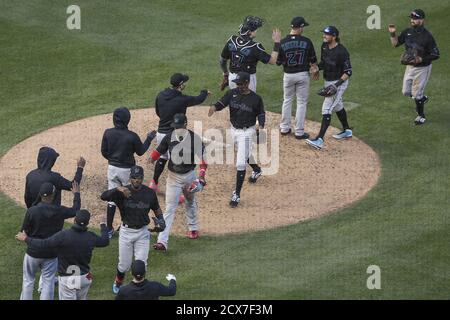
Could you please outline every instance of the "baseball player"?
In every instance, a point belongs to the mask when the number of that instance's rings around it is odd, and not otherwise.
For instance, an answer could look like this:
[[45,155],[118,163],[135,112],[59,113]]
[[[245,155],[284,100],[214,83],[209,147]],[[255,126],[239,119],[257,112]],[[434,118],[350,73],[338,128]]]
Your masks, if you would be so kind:
[[[188,107],[194,106],[203,103],[210,93],[208,90],[202,90],[198,96],[191,96],[183,95],[182,93],[186,86],[189,76],[180,73],[176,73],[171,76],[170,82],[171,87],[164,90],[159,93],[156,99],[155,106],[156,113],[160,119],[156,138],[158,146],[164,137],[173,131],[172,124],[174,115],[180,113],[185,114]],[[149,187],[158,192],[158,184],[160,175],[161,175],[168,160],[168,154],[163,154],[158,160],[155,165],[153,179]],[[179,200],[180,204],[184,202],[184,195],[182,193]]]
[[92,283],[92,275],[90,271],[90,263],[93,251],[95,247],[105,247],[109,245],[109,240],[107,232],[106,224],[101,224],[101,238],[92,232],[89,232],[87,227],[90,219],[90,213],[86,210],[78,210],[74,220],[74,225],[69,229],[63,230],[46,239],[41,239],[29,236],[25,232],[21,232],[16,235],[17,240],[26,242],[30,250],[55,250],[58,256],[59,292],[59,300],[86,300],[89,289]]
[[410,12],[410,23],[411,27],[406,29],[397,38],[396,31],[396,25],[389,25],[390,39],[393,47],[398,47],[405,44],[405,52],[402,57],[401,62],[406,65],[403,81],[403,87],[402,92],[404,96],[410,97],[415,100],[417,116],[414,121],[415,125],[420,125],[424,124],[426,120],[424,110],[424,105],[428,100],[428,96],[424,95],[425,88],[430,76],[432,67],[432,61],[438,59],[440,55],[436,42],[432,35],[424,26],[425,12],[419,8]]
[[296,139],[305,139],[309,138],[309,134],[304,132],[304,124],[309,95],[310,73],[317,79],[318,73],[317,59],[313,44],[309,38],[302,36],[303,28],[309,25],[303,17],[294,17],[291,22],[291,32],[281,42],[277,64],[283,65],[284,73],[283,81],[284,97],[282,109],[282,116],[280,126],[280,131],[281,135],[288,135],[291,131],[291,111],[292,103],[295,97],[297,98],[297,104],[295,128],[294,134]]
[[[135,132],[128,130],[128,125],[132,116],[126,107],[116,108],[113,114],[113,118],[114,128],[106,129],[102,138],[101,151],[104,158],[108,160],[108,190],[129,184],[130,168],[135,165],[134,153],[141,157],[148,149],[151,142],[156,136],[156,131],[149,132],[143,144],[139,137]],[[113,223],[116,207],[115,202],[109,202],[107,208],[107,221],[108,233],[111,239],[114,233]]]
[[29,208],[33,205],[35,205],[40,201],[39,196],[39,191],[42,184],[48,182],[54,185],[56,189],[56,193],[52,202],[56,205],[61,205],[61,190],[65,190],[70,191],[72,187],[72,181],[75,181],[80,184],[82,177],[83,171],[86,161],[82,156],[77,161],[77,169],[73,180],[69,181],[56,172],[53,172],[52,169],[59,155],[53,148],[47,147],[43,147],[39,149],[37,160],[37,164],[38,168],[31,171],[27,174],[26,179],[24,200],[27,208]]
[[237,153],[236,166],[237,170],[236,183],[236,187],[232,194],[230,205],[232,208],[237,207],[240,201],[240,194],[246,173],[246,167],[247,163],[251,166],[253,170],[249,180],[250,183],[256,183],[257,179],[262,175],[262,170],[255,162],[251,156],[253,139],[256,134],[256,121],[258,118],[259,129],[264,129],[265,123],[265,112],[262,98],[250,89],[249,86],[251,79],[251,75],[246,72],[239,72],[233,82],[237,84],[237,89],[231,89],[209,109],[208,115],[211,116],[217,111],[219,111],[229,106],[230,113],[231,131],[234,142],[237,146]]
[[133,276],[133,280],[130,284],[123,286],[117,295],[115,300],[158,300],[160,296],[174,296],[176,293],[176,277],[170,273],[165,277],[169,282],[169,286],[165,286],[159,282],[153,281],[148,281],[145,277],[146,270],[144,261],[139,260],[135,260],[132,265],[131,270]]
[[[54,200],[57,194],[57,189],[53,184],[46,182],[41,185],[39,193],[40,201],[38,204],[28,209],[25,215],[21,230],[32,237],[38,239],[47,239],[63,229],[65,219],[71,218],[75,217],[76,213],[80,208],[81,202],[78,182],[72,182],[73,206],[70,208],[54,204]],[[32,300],[36,273],[41,270],[40,300],[53,300],[54,294],[54,290],[55,276],[58,268],[57,255],[55,251],[48,248],[39,249],[28,246],[23,262],[23,279],[22,290],[20,300]]]
[[[138,166],[133,166],[130,170],[130,185],[120,186],[102,193],[101,200],[113,202],[119,207],[122,223],[119,233],[119,261],[117,269],[117,273],[113,285],[113,293],[117,294],[125,278],[125,273],[130,269],[132,262],[133,254],[136,260],[143,260],[147,265],[150,243],[150,231],[162,231],[165,227],[163,216],[156,194],[152,189],[142,184],[144,177],[144,171],[142,167]],[[148,225],[150,222],[149,213],[150,209],[153,210],[156,217],[155,222],[155,228],[149,230]]]
[[335,111],[344,129],[340,133],[333,135],[333,139],[342,140],[352,137],[352,131],[349,126],[345,109],[343,104],[342,97],[348,86],[348,80],[352,74],[352,69],[350,61],[350,56],[346,48],[340,42],[338,29],[333,26],[326,26],[323,31],[323,43],[321,49],[321,60],[319,64],[319,69],[323,71],[323,75],[325,82],[324,87],[317,93],[325,97],[322,107],[322,119],[320,131],[314,140],[307,139],[305,143],[319,150],[323,147],[324,141],[324,136],[330,124],[333,110]]
[[[198,218],[198,208],[196,200],[195,193],[201,191],[206,184],[205,177],[207,165],[203,157],[205,148],[203,143],[200,137],[190,130],[186,130],[187,122],[186,114],[175,114],[172,125],[175,131],[166,135],[156,149],[152,152],[150,161],[154,163],[164,154],[168,151],[169,157],[169,162],[168,166],[169,172],[166,182],[166,209],[164,213],[164,217],[167,226],[164,231],[159,233],[157,242],[153,248],[160,251],[166,251],[168,247],[169,236],[179,198],[182,193],[185,197],[186,219],[188,227],[187,238],[196,239],[199,237]],[[200,171],[197,179],[195,168],[200,163]]]
[[[257,81],[256,76],[256,67],[259,60],[265,64],[276,64],[280,47],[281,33],[279,29],[275,28],[272,33],[272,39],[274,42],[273,52],[269,55],[261,44],[252,40],[256,37],[257,29],[263,25],[263,19],[253,16],[247,16],[239,28],[239,35],[234,35],[229,38],[222,51],[220,59],[220,66],[223,72],[223,81],[220,87],[222,91],[228,86],[232,89],[237,87],[233,81],[236,77],[238,72],[246,72],[250,74],[250,82],[249,86],[252,91],[256,92]],[[227,63],[230,59],[228,71]]]

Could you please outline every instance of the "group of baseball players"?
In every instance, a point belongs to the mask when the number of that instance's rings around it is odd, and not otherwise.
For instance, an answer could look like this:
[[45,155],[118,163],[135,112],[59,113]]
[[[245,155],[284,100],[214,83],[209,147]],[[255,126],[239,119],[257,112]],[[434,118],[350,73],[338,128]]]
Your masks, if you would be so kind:
[[[74,178],[71,182],[51,170],[59,154],[51,147],[42,147],[37,157],[38,167],[26,176],[25,199],[27,209],[21,231],[15,238],[25,241],[28,247],[23,262],[23,282],[21,299],[32,299],[36,273],[41,272],[39,290],[41,299],[53,299],[55,282],[58,273],[59,299],[86,299],[93,278],[89,267],[94,247],[107,247],[115,232],[113,224],[116,207],[120,211],[121,223],[119,229],[119,259],[113,290],[117,299],[156,299],[160,296],[176,295],[176,277],[168,273],[169,287],[145,279],[150,247],[150,232],[157,232],[158,236],[153,248],[158,251],[167,251],[170,232],[178,205],[184,203],[188,238],[196,240],[199,236],[198,209],[196,194],[206,186],[206,169],[205,143],[199,135],[188,129],[187,108],[202,104],[211,93],[205,89],[196,97],[183,94],[189,78],[186,74],[176,73],[170,77],[170,87],[160,92],[155,100],[155,110],[159,120],[158,129],[148,133],[144,142],[128,126],[131,119],[130,111],[124,107],[116,109],[113,114],[114,127],[106,130],[101,143],[101,153],[108,162],[107,176],[108,189],[99,196],[107,205],[99,236],[88,230],[90,211],[81,208],[80,185],[86,160],[80,156]],[[229,106],[231,131],[236,151],[236,184],[229,203],[232,208],[239,206],[248,164],[252,170],[247,182],[253,184],[262,176],[262,170],[252,153],[254,140],[263,140],[266,119],[263,98],[257,94],[256,66],[259,60],[265,64],[282,65],[284,70],[282,115],[279,129],[282,137],[294,132],[294,137],[319,150],[324,147],[324,138],[334,110],[342,126],[342,131],[332,136],[337,140],[345,140],[353,135],[343,103],[343,95],[348,86],[352,71],[349,52],[340,42],[339,31],[335,26],[326,26],[323,30],[320,61],[316,56],[313,42],[303,35],[304,28],[309,25],[303,17],[293,17],[290,33],[282,38],[279,28],[272,31],[273,49],[270,55],[254,37],[264,21],[259,17],[246,16],[237,33],[229,38],[220,54],[220,66],[223,72],[222,89],[231,88],[209,108],[208,117]],[[439,51],[431,33],[424,28],[425,13],[418,8],[410,13],[410,27],[397,36],[395,25],[389,25],[391,44],[396,47],[405,44],[406,52],[402,60],[406,67],[403,86],[403,94],[414,99],[417,113],[414,123],[419,126],[425,123],[424,105],[429,99],[423,92],[430,76],[432,61],[439,58]],[[324,86],[317,94],[323,96],[321,129],[313,139],[305,130],[304,126],[309,94],[310,79],[319,80],[319,70],[323,70]],[[150,186],[143,185],[144,169],[136,164],[135,155],[142,156],[149,150],[151,143],[156,137],[156,148],[149,153],[149,160],[155,166]],[[167,163],[168,169],[165,191],[165,211],[158,205],[159,179]],[[61,190],[71,190],[74,196],[72,208],[61,206]],[[298,101],[293,131],[291,127],[292,105],[294,98]],[[63,229],[64,220],[74,217],[74,225],[69,229]],[[133,281],[124,286],[125,275],[131,269]],[[150,209],[154,214],[154,227],[150,228]]]

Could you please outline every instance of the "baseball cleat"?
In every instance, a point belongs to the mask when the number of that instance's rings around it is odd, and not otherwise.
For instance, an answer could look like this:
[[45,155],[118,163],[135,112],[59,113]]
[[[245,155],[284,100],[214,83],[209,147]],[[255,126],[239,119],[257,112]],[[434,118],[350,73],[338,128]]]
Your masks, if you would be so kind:
[[421,116],[417,116],[414,121],[415,125],[422,125],[426,122],[426,118]]
[[198,230],[191,230],[193,231],[188,231],[187,233],[187,237],[190,239],[197,239],[199,238],[199,234]]
[[113,284],[112,289],[113,293],[117,295],[119,291],[122,284],[122,282],[118,282],[117,279],[117,277]]
[[240,196],[237,195],[235,191],[234,190],[230,201],[230,207],[233,208],[237,207],[240,201]]
[[151,183],[150,183],[149,187],[155,191],[156,193],[160,193],[159,192],[158,184],[152,179]]
[[304,135],[295,135],[295,138],[299,140],[306,139],[307,139],[311,136],[307,133],[302,134]]
[[248,179],[249,183],[256,183],[258,179],[262,174],[262,171],[257,172],[253,171],[252,172],[252,173],[250,177]]
[[154,250],[159,251],[165,251],[163,252],[167,251],[167,250],[164,244],[160,243],[155,243],[157,244],[153,245]]
[[320,150],[323,146],[324,142],[322,138],[318,138],[314,140],[306,139],[305,142],[312,147],[317,149]]
[[290,134],[292,130],[290,128],[288,131],[284,132],[280,130],[280,134],[284,136],[289,135]]
[[349,138],[353,137],[352,136],[352,131],[351,129],[347,129],[337,134],[331,135],[337,140],[341,140]]

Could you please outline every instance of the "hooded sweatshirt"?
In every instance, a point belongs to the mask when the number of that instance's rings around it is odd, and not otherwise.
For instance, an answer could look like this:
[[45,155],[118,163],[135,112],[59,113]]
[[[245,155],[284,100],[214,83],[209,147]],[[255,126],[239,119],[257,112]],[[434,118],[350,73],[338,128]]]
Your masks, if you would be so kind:
[[87,227],[85,227],[75,224],[69,229],[63,230],[46,239],[40,239],[29,237],[26,240],[28,247],[34,250],[53,249],[57,253],[58,261],[58,274],[61,276],[70,276],[75,272],[74,267],[78,267],[80,271],[80,275],[84,275],[90,272],[90,264],[92,256],[92,253],[95,247],[105,247],[109,245],[108,231],[105,224],[101,224],[101,237],[92,232],[88,231]]
[[171,126],[173,119],[174,115],[178,113],[186,114],[187,107],[198,105],[204,102],[208,94],[207,90],[202,90],[199,96],[190,96],[184,95],[179,91],[173,88],[167,88],[159,93],[156,99],[155,105],[155,109],[156,113],[160,119],[159,123],[158,132],[165,134],[172,132],[173,128]]
[[131,116],[129,110],[124,107],[115,110],[113,116],[114,129],[112,128],[105,130],[102,141],[101,152],[104,158],[107,159],[110,165],[121,168],[130,168],[135,165],[134,152],[141,157],[148,149],[152,140],[148,135],[144,143],[142,143],[140,138],[135,132],[128,130],[128,126]]
[[[73,201],[73,206],[69,208],[62,206],[40,202],[40,203],[28,209],[25,216],[21,230],[26,232],[28,236],[40,239],[47,239],[63,229],[65,219],[71,218],[75,217],[76,213],[80,208],[81,204],[80,193],[75,193]],[[27,251],[28,255],[35,258],[47,259],[56,258],[56,253],[54,250],[46,248],[40,249],[34,249],[28,246]]]
[[[51,170],[59,155],[55,150],[49,147],[42,147],[39,151],[37,159],[37,164],[38,168],[29,172],[26,178],[25,193],[24,198],[27,208],[40,202],[39,191],[40,188],[43,183],[48,182],[52,183],[55,187],[57,191],[54,199],[53,204],[57,205],[61,205],[61,190],[66,190],[70,191],[72,187],[72,181],[67,180],[58,173]],[[78,167],[73,180],[80,183],[82,178],[83,168]]]

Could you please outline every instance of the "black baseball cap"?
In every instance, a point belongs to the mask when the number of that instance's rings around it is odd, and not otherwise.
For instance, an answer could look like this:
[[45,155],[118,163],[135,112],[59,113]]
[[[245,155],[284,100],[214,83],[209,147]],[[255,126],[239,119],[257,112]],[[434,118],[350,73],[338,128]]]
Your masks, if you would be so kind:
[[55,186],[51,183],[49,182],[45,182],[40,186],[39,195],[42,197],[47,197],[53,194],[55,194],[56,190]]
[[182,113],[179,113],[174,115],[172,124],[170,125],[174,128],[177,129],[183,128],[187,123],[187,119],[186,115]]
[[170,79],[170,82],[172,86],[177,87],[186,82],[189,80],[189,77],[190,76],[179,73],[176,73],[172,75]]
[[241,71],[240,73],[239,71],[235,79],[234,79],[231,81],[237,84],[242,84],[250,81],[250,74],[246,72]]
[[309,25],[309,23],[307,23],[303,17],[294,17],[291,22],[291,27],[293,28],[297,28],[304,27]]
[[130,172],[130,178],[133,179],[143,179],[144,177],[144,169],[140,166],[136,166],[138,165],[131,167]]
[[335,37],[338,37],[339,36],[339,32],[337,28],[334,26],[328,26],[323,29],[323,33],[328,34],[326,35],[331,35]]
[[425,12],[423,10],[419,9],[416,9],[411,12],[409,17],[413,19],[424,19],[425,17]]
[[135,260],[132,264],[131,268],[131,272],[134,277],[140,279],[141,279],[146,276],[145,275],[146,271],[146,267],[144,261],[140,260]]
[[75,223],[81,226],[86,226],[89,224],[90,218],[90,212],[87,210],[83,209],[76,212],[75,220]]

